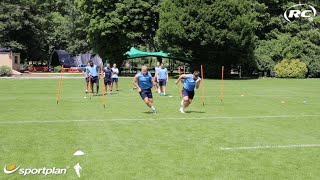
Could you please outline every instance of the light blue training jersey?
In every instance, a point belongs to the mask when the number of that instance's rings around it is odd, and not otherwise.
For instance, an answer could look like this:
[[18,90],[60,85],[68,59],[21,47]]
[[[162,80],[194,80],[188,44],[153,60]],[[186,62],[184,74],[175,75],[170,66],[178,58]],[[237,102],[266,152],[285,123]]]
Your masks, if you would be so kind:
[[95,65],[92,66],[94,67],[88,66],[87,70],[89,71],[87,73],[92,76],[94,77],[99,75],[98,69],[99,68]]
[[183,84],[184,89],[188,90],[189,91],[193,91],[195,89],[196,85],[196,82],[199,78],[201,81],[201,79],[199,76],[198,79],[194,80],[193,78],[193,74],[189,74],[188,73],[187,78],[184,79]]
[[167,78],[167,68],[159,68],[158,73],[158,79],[166,80]]
[[153,84],[152,83],[152,77],[149,71],[147,74],[144,74],[140,72],[137,74],[138,80],[138,84],[141,89],[148,89],[152,88]]

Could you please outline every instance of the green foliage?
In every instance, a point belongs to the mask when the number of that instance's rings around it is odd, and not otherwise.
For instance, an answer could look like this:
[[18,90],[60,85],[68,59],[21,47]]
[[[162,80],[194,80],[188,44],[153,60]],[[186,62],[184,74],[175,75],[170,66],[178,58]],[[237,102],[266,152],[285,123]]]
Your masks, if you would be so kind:
[[[273,69],[276,63],[283,59],[299,59],[304,62],[308,67],[308,77],[320,77],[320,34],[319,30],[320,24],[320,17],[317,16],[311,21],[302,18],[291,22],[287,22],[282,15],[287,8],[297,3],[298,2],[271,0],[272,1],[260,0],[258,2],[265,4],[268,8],[266,9],[265,16],[259,16],[259,21],[264,22],[259,30],[256,34],[260,39],[256,46],[254,53],[255,60],[259,71],[269,71]],[[318,9],[319,9],[319,1],[308,1],[308,3]]]
[[62,66],[55,66],[54,68],[54,72],[57,73],[57,72],[61,72],[62,68]]
[[[208,78],[220,75],[221,64],[225,66],[226,72],[232,67],[242,66],[242,72],[248,75],[255,70],[262,71],[271,71],[278,62],[283,59],[299,59],[308,66],[308,77],[320,77],[320,16],[316,16],[313,20],[302,18],[287,22],[283,16],[285,9],[299,2],[285,0],[281,1],[277,0],[204,0],[200,1],[188,0],[179,1],[175,0],[111,0],[107,1],[97,0],[1,0],[0,4],[0,47],[9,47],[16,51],[21,53],[22,60],[49,60],[53,50],[64,49],[74,54],[86,52],[92,50],[111,62],[118,62],[124,59],[123,55],[132,45],[150,51],[157,51],[162,50],[170,52],[173,56],[184,57],[188,59],[193,59],[191,70],[199,67],[200,63],[204,65],[205,73]],[[307,2],[319,11],[320,7],[319,0],[311,0]]]
[[162,48],[180,56],[190,56],[194,58],[193,67],[199,67],[200,64],[204,64],[206,75],[212,77],[220,74],[217,69],[212,71],[212,67],[220,67],[223,63],[228,70],[232,64],[245,64],[248,66],[254,66],[254,63],[251,63],[252,59],[254,44],[256,39],[254,34],[259,25],[256,18],[257,14],[253,8],[256,3],[247,0],[206,1],[199,1],[187,0],[182,2],[180,1],[162,0],[161,7],[159,29],[157,34]]
[[52,8],[51,6],[53,3],[57,10],[50,11],[46,14],[47,25],[45,29],[47,33],[46,46],[48,52],[53,52],[53,50],[64,49],[73,54],[82,53],[88,52],[90,50],[89,44],[86,39],[86,31],[85,33],[86,24],[82,18],[80,18],[80,12],[76,8],[73,0],[69,0],[65,1],[56,0],[56,2],[49,2],[43,3],[45,11]]
[[[0,2],[0,47],[10,47],[14,49],[18,49],[21,50],[26,49],[26,47],[22,42],[17,39],[19,39],[17,36],[17,32],[20,32],[24,27],[25,29],[25,23],[23,22],[24,18],[24,14],[25,14],[27,10],[22,8],[21,8],[20,4],[17,1],[3,0],[1,1]],[[16,36],[16,38],[13,37]]]
[[79,13],[75,7],[72,0],[67,0],[63,1],[59,0],[16,0],[14,1],[4,0],[0,2],[0,47],[9,47],[15,51],[21,53],[21,59],[44,61],[49,60],[53,50],[58,49],[65,49],[73,53],[77,53],[89,50],[86,40],[86,35],[83,30],[85,26],[83,19],[79,18]]
[[254,52],[257,65],[260,71],[269,71],[273,69],[276,63],[283,59],[299,59],[304,62],[308,66],[309,72],[309,77],[319,77],[320,69],[319,67],[320,63],[320,49],[319,42],[320,33],[314,29],[309,31],[302,31],[295,36],[288,33],[284,34],[282,33],[275,33],[276,38],[269,40],[264,40],[260,41],[257,47]]
[[300,61],[301,60],[293,59],[290,60],[286,59],[282,60],[282,61],[275,65],[274,70],[276,74],[276,77],[281,78],[305,78],[308,71],[307,66],[305,63]]
[[308,77],[312,78],[316,77],[320,77],[320,60],[318,59],[314,59],[312,60],[307,64],[309,71]]
[[153,41],[158,25],[158,0],[125,0],[119,1],[113,0],[109,1],[93,0],[95,1],[76,0],[77,6],[80,10],[83,19],[88,22],[86,30],[90,41],[93,46],[95,51],[100,54],[100,56],[113,62],[120,59],[124,59],[123,54],[133,46],[137,46],[140,44],[149,45],[156,51]]
[[0,76],[11,76],[12,75],[12,71],[10,67],[6,66],[2,65],[4,66],[0,66]]

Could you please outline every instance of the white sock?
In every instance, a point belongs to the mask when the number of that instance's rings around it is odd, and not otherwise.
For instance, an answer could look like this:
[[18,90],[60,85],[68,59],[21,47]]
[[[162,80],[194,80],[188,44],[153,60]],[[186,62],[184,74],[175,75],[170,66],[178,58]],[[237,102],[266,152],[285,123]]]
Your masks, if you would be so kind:
[[156,110],[154,106],[151,107],[151,108],[154,112]]

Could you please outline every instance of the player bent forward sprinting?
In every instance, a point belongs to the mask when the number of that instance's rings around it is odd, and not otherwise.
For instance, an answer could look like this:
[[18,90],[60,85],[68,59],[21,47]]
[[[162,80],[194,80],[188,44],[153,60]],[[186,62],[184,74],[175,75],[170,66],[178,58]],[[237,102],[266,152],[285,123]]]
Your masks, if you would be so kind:
[[182,94],[183,98],[181,102],[181,106],[179,110],[180,110],[181,113],[185,113],[184,111],[191,103],[194,97],[194,89],[196,88],[198,89],[200,85],[201,78],[199,76],[199,71],[194,71],[194,73],[192,74],[184,74],[179,77],[176,81],[175,83],[178,84],[181,79],[184,79],[183,83]]
[[153,97],[151,88],[153,87],[154,83],[152,76],[145,65],[141,67],[141,72],[137,73],[134,78],[134,84],[137,88],[142,99],[146,104],[148,107],[152,109],[153,113],[156,113],[156,110],[154,106],[152,105],[153,101]]

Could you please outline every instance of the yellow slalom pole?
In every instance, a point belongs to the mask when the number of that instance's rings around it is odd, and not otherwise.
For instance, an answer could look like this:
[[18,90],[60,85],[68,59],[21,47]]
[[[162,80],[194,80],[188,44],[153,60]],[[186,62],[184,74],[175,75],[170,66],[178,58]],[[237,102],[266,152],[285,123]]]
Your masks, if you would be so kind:
[[204,79],[203,70],[203,66],[201,63],[201,74],[202,82],[201,82],[202,96],[201,96],[203,107],[204,105]]
[[[182,83],[180,79],[179,86],[179,92],[181,98],[182,96]],[[178,74],[179,72],[179,78],[181,74],[181,68],[179,65]]]
[[92,77],[90,74],[89,79],[89,95],[91,101],[93,91],[92,82]]
[[57,96],[56,103],[59,104],[60,98],[61,89],[62,83],[62,75],[64,68],[62,64],[62,68],[60,73],[60,77],[58,85],[58,91]]
[[221,85],[220,94],[221,98],[220,96],[221,99],[221,102],[223,102],[224,98],[224,66],[222,66],[222,74]]
[[[105,87],[104,78],[101,79],[103,79],[102,82],[103,85],[101,86],[103,87],[102,92],[102,102],[104,109],[106,106],[106,101],[105,90],[106,88]],[[103,68],[104,68],[102,63],[101,68],[101,76],[104,77],[103,74],[104,73]]]

